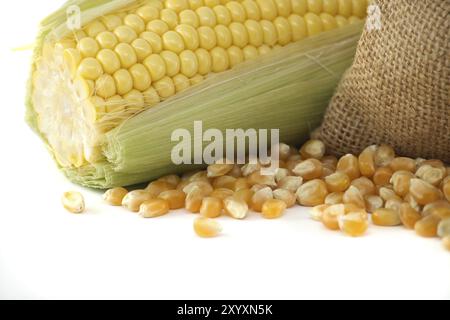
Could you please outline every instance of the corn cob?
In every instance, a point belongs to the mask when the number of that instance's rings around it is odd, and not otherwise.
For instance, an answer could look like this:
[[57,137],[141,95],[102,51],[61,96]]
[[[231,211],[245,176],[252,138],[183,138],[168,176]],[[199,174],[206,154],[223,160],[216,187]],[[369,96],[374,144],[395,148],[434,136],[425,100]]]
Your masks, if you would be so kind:
[[[305,127],[294,129],[299,124],[272,116],[272,124],[257,116],[262,112],[267,116],[268,109],[281,103],[292,105],[285,112],[296,112],[295,99],[300,99],[292,91],[299,82],[289,70],[296,63],[292,57],[303,58],[297,65],[307,64],[306,50],[313,50],[318,46],[342,43],[340,56],[330,59],[325,58],[308,71],[312,80],[316,71],[326,66],[327,79],[316,77],[321,84],[321,92],[310,89],[315,101],[309,105],[315,108],[306,119],[310,124],[318,121],[328,98],[343,71],[350,63],[360,26],[357,22],[365,17],[366,0],[246,0],[242,1],[212,0],[167,0],[163,1],[103,0],[92,1],[74,0],[44,21],[35,53],[28,105],[28,121],[46,142],[59,165],[71,179],[85,185],[102,188],[140,182],[167,171],[170,166],[168,161],[169,151],[158,163],[136,150],[144,146],[123,145],[130,138],[136,142],[143,141],[155,127],[165,135],[161,139],[169,139],[170,135],[166,129],[185,127],[195,119],[194,112],[211,107],[220,112],[241,100],[263,97],[263,90],[280,92],[263,105],[265,109],[236,108],[236,112],[249,112],[249,123],[229,122],[227,127],[280,127],[285,138],[305,132]],[[83,26],[81,30],[69,30],[66,25],[64,14],[68,6],[75,4],[81,8]],[[309,37],[356,22],[356,26],[342,29],[327,37]],[[185,117],[181,123],[171,118],[177,106],[188,106],[190,116],[177,109],[178,119]],[[275,75],[274,70],[285,70],[286,82]],[[251,95],[246,96],[240,89],[243,82],[246,93],[252,87]],[[291,44],[303,39],[304,46]],[[269,77],[270,83],[259,77]],[[129,136],[136,129],[135,138]],[[196,98],[202,92],[202,99]],[[291,96],[286,96],[289,88]]]

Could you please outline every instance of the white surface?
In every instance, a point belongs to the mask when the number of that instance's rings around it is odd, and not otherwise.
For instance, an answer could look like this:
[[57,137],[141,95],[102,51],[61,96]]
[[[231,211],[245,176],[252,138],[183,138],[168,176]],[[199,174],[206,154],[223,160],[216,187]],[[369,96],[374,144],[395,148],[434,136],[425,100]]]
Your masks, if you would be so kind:
[[[25,80],[28,74],[29,52],[12,52],[10,48],[33,43],[36,22],[58,5],[58,1],[29,1],[25,11],[22,2],[5,2],[1,11],[0,29],[4,30],[0,47],[2,113],[0,131],[3,146],[0,161],[1,174],[0,239],[0,298],[67,298],[242,299],[358,298],[450,298],[450,254],[443,249],[438,239],[424,239],[402,228],[379,228],[372,225],[366,237],[353,239],[336,232],[327,231],[321,225],[307,218],[306,209],[292,209],[281,220],[267,221],[253,215],[247,220],[239,221],[223,218],[224,235],[215,239],[200,239],[195,236],[192,229],[193,216],[180,211],[155,220],[145,220],[120,208],[112,208],[102,204],[100,194],[71,185],[57,170],[39,140],[23,122]],[[61,193],[69,189],[82,190],[87,199],[88,214],[78,216],[67,213],[62,209],[59,201]]]

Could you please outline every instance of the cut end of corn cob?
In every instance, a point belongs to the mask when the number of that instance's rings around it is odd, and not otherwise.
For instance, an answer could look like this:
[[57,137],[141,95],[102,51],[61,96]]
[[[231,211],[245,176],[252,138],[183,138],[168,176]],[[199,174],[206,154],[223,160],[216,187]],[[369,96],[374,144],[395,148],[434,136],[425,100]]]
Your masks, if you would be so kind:
[[[105,134],[121,125],[125,120],[160,103],[201,82],[212,74],[226,71],[247,60],[253,60],[281,46],[285,46],[313,35],[351,23],[365,17],[366,0],[340,1],[323,1],[274,0],[214,1],[158,0],[142,1],[123,0],[109,1],[80,1],[83,25],[80,30],[66,31],[64,19],[57,20],[58,15],[50,17],[37,50],[31,82],[31,104],[34,125],[46,141],[60,166],[64,168],[81,168],[106,161],[103,150]],[[92,176],[99,175],[98,168],[86,168]]]

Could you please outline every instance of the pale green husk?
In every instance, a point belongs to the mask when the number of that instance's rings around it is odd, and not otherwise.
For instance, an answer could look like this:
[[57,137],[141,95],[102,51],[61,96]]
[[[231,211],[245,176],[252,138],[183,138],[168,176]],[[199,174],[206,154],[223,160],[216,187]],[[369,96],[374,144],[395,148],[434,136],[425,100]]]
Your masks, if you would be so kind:
[[[287,143],[300,144],[320,122],[325,109],[340,79],[353,60],[362,27],[362,23],[324,33],[287,46],[258,59],[241,64],[238,68],[208,77],[204,82],[127,120],[117,128],[106,134],[103,147],[106,160],[102,162],[80,168],[61,168],[69,179],[84,186],[104,189],[115,186],[124,186],[145,182],[163,175],[193,169],[193,165],[175,166],[171,160],[171,151],[177,142],[171,142],[171,134],[175,129],[184,128],[192,132],[194,120],[203,120],[203,129],[216,128],[223,132],[227,129],[270,128],[280,129],[281,140]],[[38,42],[36,56],[39,56],[39,48],[44,36],[54,29],[62,19],[60,11],[46,19]],[[91,8],[99,9],[98,5],[129,5],[131,1],[112,1],[70,1],[69,4],[89,4]],[[27,119],[31,126],[37,130],[32,104],[29,98]]]

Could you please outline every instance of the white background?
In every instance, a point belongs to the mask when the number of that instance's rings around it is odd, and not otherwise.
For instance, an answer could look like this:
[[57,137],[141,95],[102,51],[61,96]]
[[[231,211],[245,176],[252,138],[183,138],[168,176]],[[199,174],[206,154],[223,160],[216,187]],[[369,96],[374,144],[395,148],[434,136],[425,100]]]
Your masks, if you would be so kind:
[[[0,298],[89,299],[99,298],[176,299],[258,299],[349,298],[450,298],[450,254],[444,250],[437,239],[423,239],[401,227],[383,228],[371,226],[366,237],[353,239],[336,232],[326,231],[322,225],[308,219],[306,209],[291,209],[282,220],[270,221],[264,220],[253,214],[245,222],[221,218],[224,229],[224,235],[215,239],[201,239],[195,236],[192,227],[193,215],[180,211],[155,220],[145,220],[120,208],[112,208],[102,204],[100,193],[82,189],[71,184],[59,173],[43,145],[24,123],[24,89],[29,67],[30,51],[15,52],[11,49],[33,43],[38,21],[60,5],[62,1],[49,0],[33,1],[6,1],[0,12],[2,39],[0,46],[0,63],[1,113],[0,138],[2,142],[0,161]],[[59,200],[62,193],[69,189],[80,190],[85,194],[87,202],[87,215],[70,215],[62,209]]]

